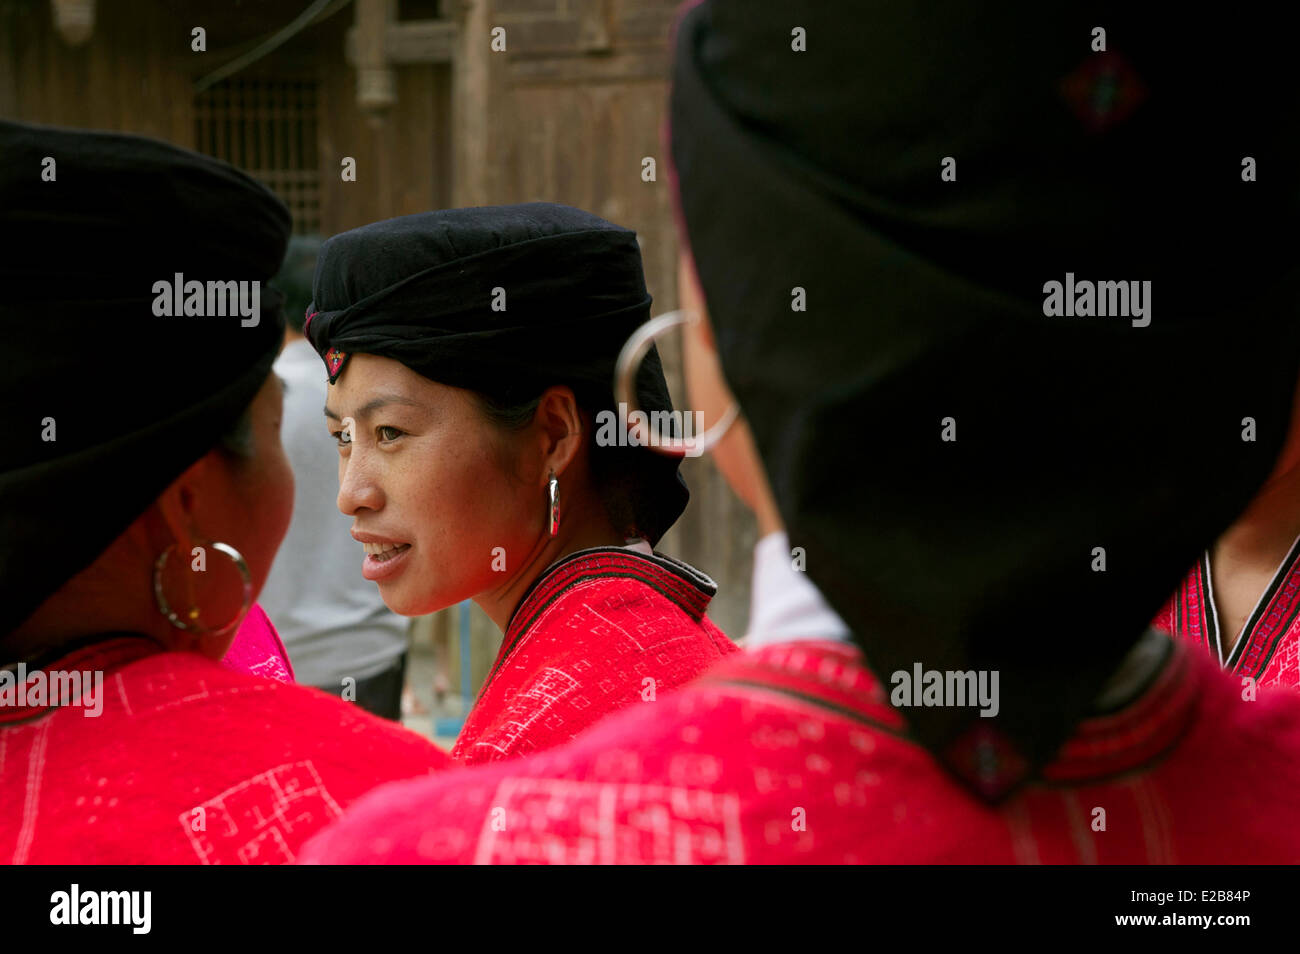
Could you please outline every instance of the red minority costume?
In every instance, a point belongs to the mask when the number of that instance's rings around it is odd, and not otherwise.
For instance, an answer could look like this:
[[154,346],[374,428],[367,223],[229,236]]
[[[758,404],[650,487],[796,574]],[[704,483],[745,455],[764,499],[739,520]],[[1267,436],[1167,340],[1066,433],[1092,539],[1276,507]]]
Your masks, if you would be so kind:
[[[1180,643],[1146,691],[1114,711],[1082,722],[1044,776],[995,809],[973,798],[905,735],[902,722],[854,646],[842,642],[787,642],[743,652],[664,700],[618,714],[567,746],[524,760],[386,786],[361,800],[343,821],[317,836],[299,856],[307,863],[522,862],[858,863],[875,862],[1070,863],[1158,863],[1295,862],[1300,856],[1300,831],[1294,823],[1300,764],[1288,754],[1300,750],[1300,700],[1276,692],[1247,703],[1205,656]],[[1210,765],[1233,765],[1233,772],[1206,772]]]
[[1264,688],[1283,686],[1293,689],[1300,688],[1300,540],[1297,540],[1263,593],[1232,648],[1225,653],[1222,628],[1218,617],[1208,553],[1204,554],[1153,622],[1154,627],[1198,646],[1239,681],[1253,679],[1256,686]]
[[231,670],[195,654],[164,652],[144,638],[122,634],[76,649],[41,667],[46,672],[103,672],[97,701],[50,708],[43,697],[26,706],[0,706],[0,861],[7,863],[149,864],[166,863],[280,863],[292,860],[301,844],[367,790],[385,781],[416,776],[451,764],[446,755],[419,736],[321,692]]
[[656,701],[659,694],[684,684],[737,648],[704,614],[716,587],[707,577],[680,561],[625,548],[598,548],[577,552],[549,569],[533,586],[511,618],[496,661],[452,751],[452,757],[470,763],[493,761],[548,748],[569,740],[614,710]]

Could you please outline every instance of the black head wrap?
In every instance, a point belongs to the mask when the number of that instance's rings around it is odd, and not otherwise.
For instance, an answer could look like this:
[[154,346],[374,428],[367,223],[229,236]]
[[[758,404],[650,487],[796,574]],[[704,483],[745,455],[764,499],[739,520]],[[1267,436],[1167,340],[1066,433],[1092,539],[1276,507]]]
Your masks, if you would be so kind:
[[[1288,32],[1265,16],[1221,24],[1088,3],[935,4],[827,2],[792,10],[776,0],[717,0],[690,8],[676,29],[670,132],[681,210],[728,379],[750,421],[793,545],[805,547],[807,572],[854,631],[889,694],[894,672],[994,670],[1000,673],[1000,714],[981,718],[977,707],[900,707],[914,734],[963,782],[990,800],[1004,796],[1050,759],[1201,549],[1238,514],[1268,473],[1287,430],[1297,371],[1297,92],[1280,39]],[[1150,324],[1119,318],[1045,316],[1046,282],[1150,280]],[[799,288],[806,311],[791,311]],[[1106,53],[1093,49],[1104,26]]]
[[[366,353],[391,358],[434,381],[483,393],[505,404],[527,402],[552,385],[568,385],[590,412],[615,411],[612,386],[616,358],[627,337],[649,317],[651,298],[646,290],[636,234],[579,209],[548,203],[446,210],[380,221],[330,238],[323,244],[317,266],[307,335],[324,360],[333,383],[344,370],[349,354]],[[689,496],[676,460],[639,447],[598,447],[593,465],[607,489],[615,483],[632,508],[640,531],[654,544],[684,510]],[[641,408],[649,412],[673,409],[657,352],[650,352],[642,364],[636,387]]]
[[[170,145],[134,136],[0,122],[0,233],[8,238],[0,263],[0,336],[6,356],[0,389],[7,430],[0,472],[0,635],[9,631],[72,576],[90,564],[185,468],[214,447],[264,384],[284,333],[278,294],[264,284],[282,260],[289,229],[288,211],[267,189],[228,165]],[[252,285],[244,286],[250,314],[160,316],[176,298],[154,290],[157,282],[174,283],[203,282],[202,309],[208,310],[207,282],[260,282],[260,311],[252,316]],[[238,309],[224,284],[211,304]]]

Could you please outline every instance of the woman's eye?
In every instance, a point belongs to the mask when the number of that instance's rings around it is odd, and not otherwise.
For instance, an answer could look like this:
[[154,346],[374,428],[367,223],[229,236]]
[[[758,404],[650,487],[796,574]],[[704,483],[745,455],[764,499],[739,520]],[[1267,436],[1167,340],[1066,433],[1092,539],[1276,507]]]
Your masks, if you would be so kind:
[[381,426],[377,428],[377,433],[381,441],[389,441],[396,440],[403,432],[394,427],[388,426]]

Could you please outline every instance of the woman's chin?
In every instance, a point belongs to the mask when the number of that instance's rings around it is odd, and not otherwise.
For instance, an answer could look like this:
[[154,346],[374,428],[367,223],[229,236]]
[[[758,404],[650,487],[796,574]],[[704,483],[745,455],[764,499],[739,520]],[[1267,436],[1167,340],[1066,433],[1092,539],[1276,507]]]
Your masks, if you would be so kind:
[[378,582],[380,594],[386,606],[393,612],[406,617],[412,617],[428,615],[452,605],[456,601],[444,601],[439,599],[437,594],[431,594],[427,592],[412,592],[401,583],[395,581],[391,583]]
[[413,615],[407,611],[410,603],[409,595],[403,592],[403,588],[395,583],[387,583],[380,581],[376,584],[383,602],[389,610],[400,615]]

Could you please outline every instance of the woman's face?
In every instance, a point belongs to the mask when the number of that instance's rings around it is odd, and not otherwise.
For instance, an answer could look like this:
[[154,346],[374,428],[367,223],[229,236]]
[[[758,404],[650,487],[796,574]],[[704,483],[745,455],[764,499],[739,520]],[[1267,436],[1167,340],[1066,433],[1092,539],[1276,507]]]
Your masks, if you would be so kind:
[[[277,551],[287,531],[293,510],[294,478],[280,439],[283,395],[280,379],[271,373],[250,405],[251,452],[245,457],[213,449],[197,467],[187,495],[188,522],[197,544],[207,539],[225,542],[240,552],[249,568],[255,598],[265,583]],[[175,595],[188,591],[195,604],[203,608],[205,625],[214,626],[237,615],[242,599],[241,581],[231,562],[214,553],[208,553],[204,573],[184,574],[193,564],[182,555],[168,562],[173,577],[178,572],[185,581]]]
[[338,507],[354,519],[352,534],[357,539],[361,573],[377,583],[386,605],[405,616],[427,614],[501,585],[538,541],[545,501],[535,493],[538,475],[520,472],[528,466],[522,455],[510,455],[509,443],[481,413],[471,392],[430,381],[394,359],[355,353],[327,397],[326,424],[340,444]]
[[275,556],[288,530],[292,514],[294,495],[294,477],[281,440],[281,427],[283,412],[283,385],[278,375],[270,374],[251,405],[253,448],[251,457],[236,461],[241,512],[248,515],[242,551],[249,565],[256,593],[260,591],[270,571]]

